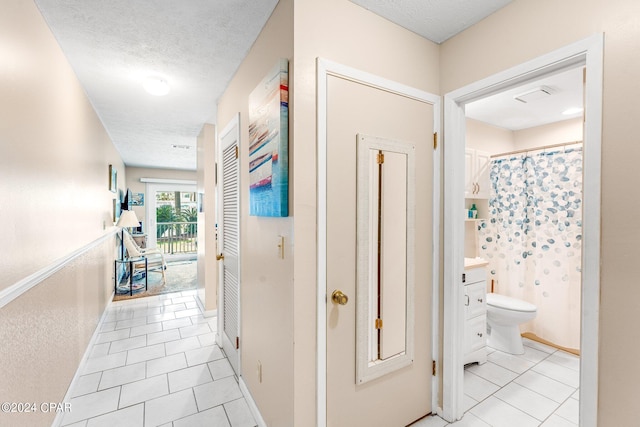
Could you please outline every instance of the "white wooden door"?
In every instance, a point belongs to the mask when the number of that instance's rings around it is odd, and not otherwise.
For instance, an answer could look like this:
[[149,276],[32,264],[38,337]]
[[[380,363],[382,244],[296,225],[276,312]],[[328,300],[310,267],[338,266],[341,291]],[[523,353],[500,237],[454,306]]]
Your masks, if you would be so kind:
[[240,337],[240,266],[239,262],[240,246],[240,206],[239,191],[240,185],[239,162],[239,119],[237,116],[221,133],[219,138],[218,181],[219,212],[218,219],[218,248],[220,267],[219,318],[218,325],[221,344],[236,375],[240,375],[239,341]]
[[[327,371],[326,378],[327,426],[405,426],[431,412],[432,369],[431,346],[432,281],[433,133],[433,105],[333,75],[327,79],[327,260],[327,288],[326,323],[327,337]],[[376,295],[359,286],[363,280],[370,282],[377,279],[380,293]],[[373,136],[374,143],[359,154],[359,135]],[[363,167],[373,170],[366,175],[373,184],[361,187],[360,174]],[[358,327],[363,312],[375,313],[365,328]],[[384,154],[386,165],[376,166],[377,154]],[[388,370],[378,371],[376,365],[393,365]],[[415,163],[415,168],[408,167],[411,157]],[[341,298],[336,290],[347,296],[347,300]],[[372,374],[362,374],[362,370],[371,370]],[[376,146],[378,140],[387,141]],[[379,241],[380,249],[374,249]],[[363,209],[371,213],[362,214]]]
[[474,154],[474,150],[470,149],[465,149],[465,198],[471,198],[475,197],[475,176],[474,174],[475,170],[475,166],[474,162],[475,158]]
[[477,185],[476,198],[488,199],[490,196],[490,179],[491,157],[489,153],[477,150],[475,152],[475,178]]

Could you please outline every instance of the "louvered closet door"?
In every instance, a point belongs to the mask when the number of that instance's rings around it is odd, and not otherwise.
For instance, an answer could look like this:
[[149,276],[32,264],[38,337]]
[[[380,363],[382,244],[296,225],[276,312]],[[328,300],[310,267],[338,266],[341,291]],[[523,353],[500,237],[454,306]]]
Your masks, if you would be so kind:
[[235,372],[239,376],[239,356],[238,352],[240,312],[239,295],[240,289],[239,248],[239,180],[238,139],[238,127],[236,123],[228,133],[222,135],[221,141],[222,153],[221,193],[222,197],[221,210],[219,229],[220,248],[224,257],[221,264],[222,276],[221,314],[222,318],[222,340],[223,348]]

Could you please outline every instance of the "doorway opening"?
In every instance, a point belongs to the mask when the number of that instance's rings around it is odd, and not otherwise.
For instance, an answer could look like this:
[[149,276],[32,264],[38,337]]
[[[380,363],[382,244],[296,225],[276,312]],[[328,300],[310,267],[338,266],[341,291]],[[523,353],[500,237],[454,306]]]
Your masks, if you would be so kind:
[[178,255],[191,258],[197,254],[197,217],[198,211],[195,191],[161,191],[155,191],[156,213],[156,228],[154,232],[156,239],[156,247],[166,255]]
[[167,262],[167,290],[172,289],[187,291],[195,290],[197,286],[197,224],[198,208],[196,186],[193,181],[151,179],[146,178],[146,198],[144,232],[146,236],[147,247],[156,248],[162,252]]
[[146,221],[144,232],[147,236],[147,246],[159,248],[168,260],[178,261],[183,260],[197,260],[197,215],[198,211],[196,186],[190,183],[160,182],[147,182],[146,192],[148,201],[145,211]]
[[[467,119],[465,109],[473,110],[473,103],[512,89],[575,69],[586,68],[584,128],[584,157],[582,161],[584,196],[581,200],[582,225],[581,244],[581,299],[578,330],[582,332],[579,342],[581,356],[579,364],[580,373],[579,378],[580,394],[578,406],[580,425],[585,426],[595,425],[597,418],[597,372],[599,271],[600,171],[602,86],[602,35],[597,35],[445,95],[445,132],[447,136],[445,147],[445,171],[460,170],[463,166],[465,155]],[[465,318],[464,307],[455,303],[464,300],[464,287],[461,279],[464,273],[465,241],[465,208],[471,208],[461,196],[465,192],[463,178],[453,175],[445,178],[445,213],[445,218],[460,219],[445,222],[445,243],[444,277],[444,359],[453,362],[443,370],[443,417],[450,421],[462,418],[465,409],[464,396],[464,355],[462,350],[464,340]],[[481,215],[489,215],[489,202],[482,197],[474,209]],[[521,254],[521,260],[530,254],[528,250]],[[474,186],[475,197],[479,188]]]
[[[465,358],[463,410],[489,423],[504,410],[511,410],[524,422],[564,421],[578,423],[582,238],[583,104],[583,67],[575,67],[464,105],[466,116],[464,254],[466,275],[480,274],[487,279],[479,284],[466,280],[464,288],[474,310],[466,306],[465,328]],[[508,327],[515,334],[509,337],[502,309],[517,309],[516,304],[530,304],[531,314],[518,314]],[[480,335],[469,332],[475,327],[481,330]]]

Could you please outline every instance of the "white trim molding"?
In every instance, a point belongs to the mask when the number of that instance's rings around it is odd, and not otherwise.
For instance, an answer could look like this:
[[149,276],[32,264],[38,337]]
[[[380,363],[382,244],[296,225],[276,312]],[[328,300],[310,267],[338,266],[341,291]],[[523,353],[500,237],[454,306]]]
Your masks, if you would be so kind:
[[204,305],[200,299],[201,298],[196,298],[196,302],[200,309],[203,314],[203,317],[208,318],[210,318],[217,317],[218,313],[218,309],[210,310],[206,310]]
[[447,141],[444,147],[444,243],[444,360],[451,363],[444,366],[443,379],[443,417],[448,421],[454,421],[463,417],[463,361],[462,346],[463,316],[461,276],[463,272],[464,244],[464,222],[456,220],[463,217],[464,174],[456,173],[464,169],[465,129],[465,104],[562,70],[580,67],[586,67],[584,147],[582,287],[580,391],[580,426],[585,427],[595,427],[597,423],[598,399],[598,368],[600,265],[601,167],[603,56],[604,39],[602,34],[597,34],[449,93],[445,95],[444,127]]
[[[327,83],[329,75],[348,80],[433,105],[434,123],[434,132],[440,133],[440,97],[418,89],[322,58],[316,58],[317,124],[317,351],[316,389],[317,409],[317,427],[325,427],[327,423],[327,384],[326,380],[327,348],[326,340],[327,336],[326,312],[327,296],[327,184]],[[439,303],[435,298],[432,304],[432,335],[438,334]],[[433,207],[434,233],[438,230],[437,222],[439,219],[440,199],[435,190],[439,187],[434,187]],[[434,280],[438,277],[436,268],[439,263],[439,240],[434,238],[433,254]],[[439,184],[437,178],[440,174],[440,160],[437,149],[434,153],[434,185]],[[436,410],[438,397],[435,393],[432,397],[432,408]],[[438,280],[433,282],[433,295],[437,296]],[[436,361],[439,350],[435,344],[432,350]],[[438,376],[433,378],[433,390],[437,390]],[[437,338],[432,341],[437,344]]]
[[142,177],[139,182],[146,183],[171,184],[186,185],[197,185],[197,181],[195,180],[168,179],[158,178],[150,178]]
[[[93,349],[93,347],[96,342],[98,336],[102,331],[102,327],[105,322],[105,319],[107,315],[107,309],[113,300],[115,289],[111,294],[107,304],[104,308],[102,314],[86,348],[82,358],[69,386],[62,402],[70,403],[73,397],[71,394],[84,370],[86,364]],[[65,411],[58,411],[51,427],[59,427],[62,423],[65,415]]]
[[250,411],[252,414],[258,426],[259,427],[268,427],[262,416],[247,386],[242,377],[241,376],[238,380],[239,387],[246,401]]
[[57,260],[51,264],[26,277],[13,285],[0,291],[0,308],[5,306],[46,279],[62,269],[71,262],[77,258],[115,235],[118,229],[114,228],[97,239],[65,256]]
[[[415,342],[414,338],[415,324],[415,228],[415,167],[416,147],[414,143],[361,134],[357,134],[357,230],[359,238],[357,244],[357,276],[356,293],[357,297],[356,322],[356,376],[358,384],[362,384],[410,365],[414,363]],[[402,316],[404,320],[404,330],[387,331],[404,337],[404,347],[394,349],[398,353],[394,356],[382,359],[378,353],[381,343],[385,341],[379,337],[374,321],[379,315],[377,307],[385,304],[378,292],[378,281],[382,279],[378,275],[378,239],[372,239],[379,224],[378,199],[384,197],[382,193],[378,193],[379,178],[377,164],[373,162],[372,152],[385,152],[384,156],[400,155],[403,160],[405,203],[397,206],[405,213],[403,230],[394,229],[406,242],[403,266],[403,273],[405,298]],[[394,286],[402,287],[400,278],[396,276],[393,280],[399,280]],[[391,161],[385,159],[385,165]]]

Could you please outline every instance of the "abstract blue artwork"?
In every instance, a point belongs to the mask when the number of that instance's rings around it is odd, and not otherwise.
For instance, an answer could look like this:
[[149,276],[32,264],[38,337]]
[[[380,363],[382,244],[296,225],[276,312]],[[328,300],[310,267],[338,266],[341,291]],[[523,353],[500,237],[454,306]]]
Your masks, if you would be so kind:
[[280,59],[267,75],[252,92],[249,97],[249,174],[250,188],[249,205],[250,215],[256,216],[279,217],[288,217],[288,59]]

